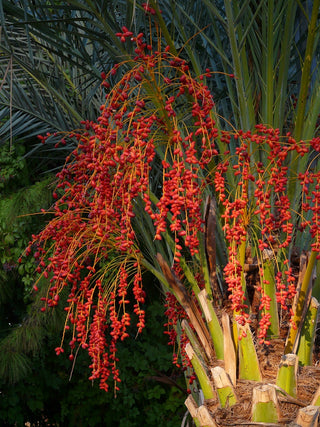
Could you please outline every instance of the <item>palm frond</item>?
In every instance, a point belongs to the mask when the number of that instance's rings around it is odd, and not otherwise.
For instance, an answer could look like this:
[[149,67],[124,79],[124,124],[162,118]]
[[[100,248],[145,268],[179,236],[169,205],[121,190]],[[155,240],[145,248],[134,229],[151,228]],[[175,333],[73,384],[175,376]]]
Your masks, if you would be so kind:
[[[94,119],[97,115],[101,100],[101,71],[108,71],[114,64],[128,55],[125,47],[114,33],[121,31],[120,19],[116,12],[121,9],[125,23],[127,13],[132,16],[132,8],[124,2],[112,2],[106,5],[104,1],[96,2],[85,1],[61,2],[57,5],[53,0],[45,5],[41,2],[24,3],[5,1],[1,3],[0,18],[2,30],[1,41],[0,74],[3,78],[0,95],[1,133],[1,140],[33,137],[38,133],[61,131],[69,131],[77,127],[80,121],[86,119]],[[52,146],[57,142],[52,137],[50,141]],[[32,148],[40,149],[42,145],[38,144]],[[31,124],[29,134],[26,123]]]
[[21,379],[25,377],[30,372],[31,368],[31,364],[30,360],[26,355],[21,353],[15,349],[8,339],[2,346],[1,356],[1,361],[0,374],[2,379],[12,384],[17,382]]

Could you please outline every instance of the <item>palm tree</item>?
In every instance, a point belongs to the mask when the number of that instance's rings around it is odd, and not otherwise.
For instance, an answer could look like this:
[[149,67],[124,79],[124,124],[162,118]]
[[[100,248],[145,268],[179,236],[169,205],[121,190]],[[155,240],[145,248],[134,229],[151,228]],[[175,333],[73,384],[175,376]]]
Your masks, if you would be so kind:
[[[108,118],[97,123],[88,120],[87,128],[96,135],[103,134],[132,151],[133,159],[147,159],[144,167],[122,160],[112,151],[113,160],[104,165],[132,177],[138,172],[146,181],[148,192],[134,188],[110,170],[110,179],[116,179],[114,187],[131,193],[120,193],[125,199],[114,197],[95,214],[68,189],[61,202],[72,202],[68,218],[68,229],[56,242],[57,254],[64,253],[49,268],[58,278],[45,303],[54,307],[65,281],[61,271],[77,276],[82,261],[86,263],[99,303],[94,313],[91,332],[99,335],[98,320],[105,317],[121,296],[115,285],[119,279],[123,299],[127,291],[125,277],[134,279],[135,312],[138,317],[138,331],[144,324],[142,304],[144,297],[140,285],[140,270],[133,272],[137,265],[149,269],[177,300],[185,313],[186,319],[174,318],[175,310],[169,304],[176,333],[189,343],[181,348],[196,374],[205,400],[194,391],[186,403],[191,414],[198,425],[214,425],[237,414],[236,422],[284,423],[295,418],[298,425],[303,425],[302,417],[314,419],[318,409],[308,408],[299,415],[284,416],[285,406],[279,406],[279,396],[289,405],[317,404],[317,396],[301,398],[296,391],[298,364],[310,364],[314,337],[318,306],[312,295],[317,296],[317,286],[311,287],[318,248],[318,188],[317,159],[319,147],[316,137],[319,96],[315,63],[318,57],[318,2],[307,3],[304,10],[299,2],[246,1],[240,6],[235,2],[165,2],[161,13],[153,0],[143,7],[154,22],[158,44],[162,38],[169,47],[165,54],[174,61],[168,65],[164,56],[155,54],[158,73],[141,56],[131,61],[130,24],[140,28],[128,2],[129,19],[125,29],[105,25],[98,28],[110,41],[107,52],[115,57],[118,52],[126,59],[123,74],[111,72],[112,88],[101,114]],[[86,2],[70,2],[70,34],[63,28],[54,34],[47,29],[40,33],[38,19],[27,19],[29,32],[45,38],[36,47],[50,45],[56,55],[66,61],[66,52],[60,53],[58,39],[61,43],[70,36],[77,40],[96,40],[99,32],[94,32],[90,26],[101,24],[101,16]],[[72,177],[70,189],[77,182],[77,191],[101,204],[94,165],[109,158],[98,150],[87,166],[87,173],[78,170],[83,150],[89,142],[87,135],[78,135],[81,146],[67,173],[59,175],[62,182]],[[127,318],[124,311],[122,317],[110,316],[114,336],[125,338]],[[72,320],[74,307],[85,316],[89,314],[81,304],[84,293],[76,293],[67,311]],[[93,361],[94,376],[101,373],[102,355],[95,351],[93,334],[90,345]],[[193,132],[197,137],[194,142],[211,150],[212,160],[200,150],[198,158],[184,141],[193,141]],[[50,231],[62,227],[58,216],[40,236],[40,242],[51,237]],[[253,388],[254,403],[249,415],[239,397],[246,396],[249,388],[250,393],[244,402],[250,402]],[[148,143],[136,146],[138,128],[143,128]],[[108,365],[117,381],[115,352],[111,352]],[[57,106],[69,109],[71,102],[59,101],[59,93],[51,91]],[[85,347],[88,331],[84,330],[75,340]],[[215,105],[202,83],[206,79],[214,94]],[[276,360],[279,364],[284,355],[277,374],[267,365]],[[11,12],[12,2],[4,2],[8,16],[20,16]],[[116,215],[110,224],[100,217],[104,215]],[[80,48],[75,51],[76,65],[83,64],[79,57]],[[119,255],[106,262],[112,251],[119,249]],[[130,111],[136,109],[131,121],[123,105]],[[192,164],[196,164],[197,178],[192,178]],[[202,78],[198,80],[189,75],[189,69]],[[311,234],[306,233],[306,227],[313,222]],[[49,11],[65,10],[60,4]],[[290,283],[298,285],[297,297]],[[203,117],[194,106],[201,104]],[[26,13],[39,12],[30,6]],[[101,386],[106,388],[106,371]],[[127,131],[127,139],[122,140],[123,130]],[[286,308],[292,309],[291,316],[286,315]],[[92,115],[83,114],[83,119],[91,119]],[[121,34],[115,39],[111,30]],[[300,31],[307,22],[307,32]],[[177,98],[181,86],[185,89]],[[55,17],[55,24],[63,21]],[[109,118],[113,131],[108,128]]]

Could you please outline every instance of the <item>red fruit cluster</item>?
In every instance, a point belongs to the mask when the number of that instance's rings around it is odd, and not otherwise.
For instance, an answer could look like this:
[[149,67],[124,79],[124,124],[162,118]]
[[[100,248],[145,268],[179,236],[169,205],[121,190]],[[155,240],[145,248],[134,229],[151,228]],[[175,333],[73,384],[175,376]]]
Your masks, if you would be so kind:
[[119,37],[121,42],[123,43],[125,42],[127,38],[131,38],[133,35],[134,34],[130,31],[124,26],[122,28],[122,33],[116,33],[116,36]]
[[148,13],[152,15],[155,15],[156,13],[155,9],[151,7],[150,6],[148,3],[142,3],[142,6],[146,13]]
[[[140,268],[140,257],[134,229],[135,211],[138,198],[144,202],[145,215],[149,215],[154,224],[154,240],[161,240],[167,231],[174,235],[175,247],[174,260],[178,263],[183,249],[188,248],[192,256],[198,252],[199,241],[198,234],[203,228],[201,210],[203,185],[202,172],[217,152],[214,139],[218,134],[212,118],[213,99],[208,89],[203,83],[192,78],[186,61],[171,54],[167,47],[163,52],[153,51],[151,46],[145,43],[141,33],[136,37],[126,28],[122,28],[122,33],[117,34],[123,42],[130,37],[136,45],[134,62],[130,70],[123,75],[106,96],[106,102],[101,107],[101,114],[96,122],[83,122],[84,131],[70,134],[69,138],[76,139],[78,146],[68,158],[65,167],[57,176],[58,182],[55,194],[54,217],[38,236],[34,236],[26,253],[30,253],[32,248],[37,248],[34,255],[38,262],[37,272],[49,279],[50,285],[43,309],[56,306],[63,288],[69,288],[66,311],[68,328],[72,330],[71,351],[78,345],[87,349],[92,359],[92,378],[101,378],[101,388],[107,389],[108,375],[119,381],[116,365],[116,343],[128,336],[127,328],[130,323],[130,309],[137,318],[137,328],[140,333],[145,325],[143,305],[145,301]],[[179,117],[177,105],[191,99],[192,126],[179,128],[185,117]],[[161,187],[153,188],[150,172],[153,167],[159,167],[163,177]],[[121,260],[117,274],[111,271],[114,257]],[[128,293],[129,285],[134,300],[131,308]],[[108,73],[114,76],[119,68],[118,64]],[[102,87],[111,88],[106,79]],[[62,344],[56,351],[62,353]],[[170,96],[166,94],[170,84]],[[163,143],[167,148],[162,151]]]
[[166,309],[165,314],[168,319],[167,323],[163,326],[168,329],[164,333],[168,335],[169,339],[168,344],[175,346],[177,342],[177,333],[176,329],[178,324],[181,320],[186,318],[186,313],[173,294],[166,292],[166,298],[165,307]]
[[[173,294],[166,292],[166,298],[165,307],[166,309],[165,314],[168,319],[164,326],[168,329],[164,333],[168,335],[169,338],[168,345],[172,345],[174,348],[173,358],[173,362],[178,368],[182,367],[184,371],[188,368],[192,369],[192,365],[185,350],[186,344],[190,341],[185,333],[185,332],[180,333],[178,342],[177,337],[178,339],[177,329],[178,325],[182,320],[187,318],[186,312],[183,308],[179,303]],[[191,375],[189,384],[192,384],[195,378],[194,375]],[[178,343],[178,351],[174,350]]]
[[[279,136],[279,131],[258,124],[255,132],[238,131],[235,136],[238,141],[234,156],[229,155],[216,167],[213,183],[219,201],[224,208],[221,218],[223,218],[223,228],[228,246],[229,262],[224,269],[225,279],[229,289],[232,306],[240,323],[248,321],[248,317],[243,274],[243,266],[240,262],[239,250],[242,243],[250,239],[252,244],[257,245],[259,262],[263,263],[265,257],[274,257],[280,254],[281,265],[290,264],[284,249],[292,244],[297,232],[297,226],[302,233],[309,230],[312,240],[311,249],[317,252],[320,258],[319,236],[320,224],[319,218],[320,172],[315,171],[316,161],[309,163],[308,170],[297,177],[291,175],[291,179],[301,186],[301,191],[293,186],[294,194],[289,194],[290,184],[290,163],[308,154],[310,149],[320,152],[319,138],[315,138],[308,145],[303,142],[297,143],[289,133],[284,138]],[[285,310],[289,307],[295,294],[296,278],[292,272],[292,267],[284,271],[279,271],[276,276],[277,288],[277,301]],[[269,302],[261,287],[262,291],[260,309],[261,313],[259,337],[263,341],[270,324]],[[292,223],[291,204],[294,198],[299,198],[299,194],[302,199],[301,225]],[[255,160],[257,149],[266,153],[267,164]],[[265,282],[263,269],[260,269],[260,282]],[[254,230],[254,234],[260,237],[255,241],[250,230]]]
[[[92,378],[101,378],[101,388],[107,389],[108,377],[112,375],[117,385],[119,381],[116,352],[117,342],[126,338],[131,320],[129,310],[133,311],[139,333],[145,325],[143,305],[146,299],[142,284],[141,262],[143,249],[136,234],[137,211],[143,205],[144,212],[139,211],[139,218],[144,218],[158,245],[169,234],[174,242],[173,257],[176,268],[182,256],[188,253],[189,258],[199,259],[199,237],[204,230],[202,211],[204,192],[216,192],[227,244],[229,261],[224,270],[233,308],[240,323],[248,322],[247,307],[243,285],[243,266],[239,257],[239,249],[248,238],[250,225],[253,221],[259,236],[258,246],[261,252],[277,246],[282,249],[288,246],[294,235],[290,212],[290,200],[288,194],[288,167],[291,155],[304,156],[308,149],[307,145],[295,142],[291,136],[280,138],[278,131],[259,125],[255,132],[219,132],[215,125],[214,101],[203,77],[194,79],[185,60],[173,55],[167,47],[161,52],[145,42],[142,33],[135,36],[123,26],[122,32],[117,34],[124,43],[129,37],[135,45],[135,56],[128,69],[111,89],[107,79],[119,71],[119,64],[112,69],[102,85],[108,92],[97,122],[83,122],[83,131],[68,135],[77,141],[77,147],[69,157],[63,170],[57,175],[58,183],[55,193],[54,217],[39,235],[34,236],[26,253],[34,249],[38,264],[37,271],[51,282],[43,308],[57,306],[62,289],[68,288],[69,294],[66,307],[67,325],[72,331],[71,350],[77,345],[87,349],[92,359]],[[303,214],[302,229],[310,229],[313,250],[320,252],[319,185],[320,175],[310,168],[307,172],[298,177],[303,192]],[[289,268],[285,284],[278,276],[278,302],[285,307],[294,293]],[[169,299],[167,310],[170,327],[182,315],[179,308]],[[261,325],[261,337],[265,336],[268,323],[268,301],[264,295],[261,304],[264,315]],[[267,152],[268,165],[257,162],[254,153],[259,150]],[[319,139],[310,142],[313,149],[319,152]],[[170,332],[171,342],[175,339],[174,332]],[[56,353],[61,353],[63,349],[61,344]]]

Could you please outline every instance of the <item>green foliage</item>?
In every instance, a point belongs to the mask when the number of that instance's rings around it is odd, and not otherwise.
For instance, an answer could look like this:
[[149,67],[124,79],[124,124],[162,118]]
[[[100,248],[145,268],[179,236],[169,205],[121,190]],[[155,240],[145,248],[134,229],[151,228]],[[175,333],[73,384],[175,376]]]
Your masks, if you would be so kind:
[[[123,374],[120,390],[115,399],[112,392],[106,393],[98,388],[98,383],[90,383],[87,379],[89,375],[89,358],[83,350],[79,352],[73,369],[71,361],[66,361],[66,356],[56,356],[53,350],[59,342],[62,325],[53,327],[52,314],[47,316],[46,328],[42,327],[42,335],[38,337],[39,346],[33,356],[20,351],[20,357],[28,360],[28,369],[23,376],[19,370],[20,378],[12,385],[0,373],[0,424],[6,426],[23,426],[26,421],[38,426],[50,425],[71,427],[76,426],[90,427],[116,425],[120,427],[146,426],[173,427],[180,426],[184,411],[183,404],[185,394],[183,390],[184,377],[172,368],[171,355],[166,343],[166,338],[160,326],[164,321],[162,304],[155,301],[150,303],[148,310],[148,328],[140,335],[119,346],[119,367]],[[4,350],[2,342],[0,349]],[[11,363],[17,363],[15,358]]]
[[[113,399],[112,393],[108,393],[108,406],[113,409],[107,412],[106,425],[114,423],[120,427],[132,426],[137,427],[141,425],[142,419],[145,426],[180,426],[184,411],[182,403],[185,396],[179,387],[184,387],[184,377],[172,368],[171,354],[166,344],[162,326],[164,322],[162,305],[158,302],[154,302],[149,305],[147,312],[147,326],[145,331],[134,339],[129,340],[119,348],[119,364],[123,380],[116,399]],[[126,411],[122,410],[125,406]],[[175,382],[178,387],[174,386]]]
[[[95,118],[100,105],[100,94],[101,72],[109,69],[120,57],[126,55],[126,49],[115,35],[122,25],[133,23],[134,5],[126,1],[70,1],[72,2],[49,0],[45,5],[41,2],[22,3],[13,1],[2,2],[0,6],[1,34],[1,45],[0,78],[4,80],[0,96],[0,118],[3,122],[0,137],[9,139],[10,132],[16,138],[31,138],[39,133],[44,134],[48,131],[69,131],[77,126],[81,119]],[[43,147],[40,143],[32,145],[32,151],[38,151]]]
[[[216,74],[212,84],[220,113],[238,128],[243,127],[246,131],[259,121],[281,129],[288,124],[287,119],[295,121],[292,95],[298,98],[298,123],[307,115],[303,133],[313,132],[319,104],[318,75],[316,71],[316,63],[318,58],[317,1],[312,12],[311,2],[302,3],[295,0],[287,0],[283,2],[246,0],[241,5],[237,2],[200,0],[196,1],[168,1],[160,3],[161,13],[155,0],[150,0],[150,6],[155,9],[163,37],[171,48],[180,50],[190,63],[195,73],[200,74],[208,67],[213,70],[237,75],[237,81],[231,81],[222,74]],[[1,65],[2,73],[6,78],[0,103],[8,116],[10,96],[12,101],[14,132],[26,134],[27,130],[21,124],[28,118],[31,124],[29,134],[45,129],[64,130],[76,126],[80,118],[93,119],[99,107],[99,94],[100,72],[109,70],[114,63],[127,58],[131,48],[130,43],[121,43],[115,35],[123,25],[136,32],[146,32],[149,26],[148,17],[142,12],[142,1],[111,1],[106,4],[104,0],[90,2],[85,0],[66,2],[48,1],[45,8],[42,3],[30,1],[20,3],[10,0],[3,0],[2,5],[2,45],[3,59]],[[315,90],[306,97],[311,75],[311,84]],[[10,132],[7,123],[2,132]],[[9,90],[13,75],[13,90]]]
[[23,150],[23,146],[15,146],[8,143],[1,147],[0,156],[0,194],[5,194],[11,191],[14,186],[15,182],[22,176],[25,165],[22,155],[21,150]]
[[33,259],[20,258],[33,233],[44,225],[44,217],[37,213],[42,209],[48,208],[52,202],[52,192],[50,185],[52,179],[49,175],[41,181],[35,181],[35,176],[28,169],[33,164],[23,157],[25,149],[23,144],[12,145],[7,143],[2,147],[0,157],[1,175],[2,179],[0,187],[0,325],[1,350],[0,355],[0,376],[3,380],[13,384],[29,373],[32,367],[29,353],[35,354],[39,349],[46,321],[39,311],[40,307],[28,306],[34,281],[33,274],[35,264]]
[[6,192],[0,201],[0,262],[4,269],[0,274],[0,302],[2,297],[9,292],[7,290],[9,282],[21,280],[25,287],[26,295],[30,292],[34,280],[32,274],[35,268],[33,259],[23,258],[18,262],[30,239],[31,234],[37,231],[44,223],[44,217],[38,214],[41,209],[47,209],[52,202],[52,191],[50,187],[52,180],[50,176],[42,180],[28,186],[24,179],[26,166],[23,160],[8,155],[7,165],[15,171],[13,176],[8,178],[11,184],[14,176],[15,182],[10,185],[6,185],[5,190]]

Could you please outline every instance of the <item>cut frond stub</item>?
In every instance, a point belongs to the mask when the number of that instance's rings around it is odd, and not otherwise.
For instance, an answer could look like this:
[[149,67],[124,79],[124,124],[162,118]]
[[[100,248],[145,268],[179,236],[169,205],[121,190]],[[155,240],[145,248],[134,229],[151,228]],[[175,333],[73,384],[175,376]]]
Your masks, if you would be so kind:
[[227,406],[233,406],[237,402],[237,398],[234,391],[231,381],[227,373],[222,367],[217,366],[211,369],[212,375],[216,388],[220,405],[223,408]]
[[198,407],[193,397],[191,395],[186,399],[185,404],[188,409],[190,414],[193,419],[197,424],[200,427],[217,427],[217,425],[213,420],[207,408],[203,405],[202,405]]
[[293,354],[288,354],[282,356],[278,372],[276,384],[291,396],[296,398],[297,394],[297,379],[298,359],[297,355]]
[[279,411],[278,402],[275,389],[272,385],[265,384],[257,386],[253,389],[252,408],[252,421],[256,422],[273,423],[278,422],[279,418]]
[[298,415],[295,422],[297,426],[304,427],[317,427],[318,425],[319,407],[310,405],[299,410]]

